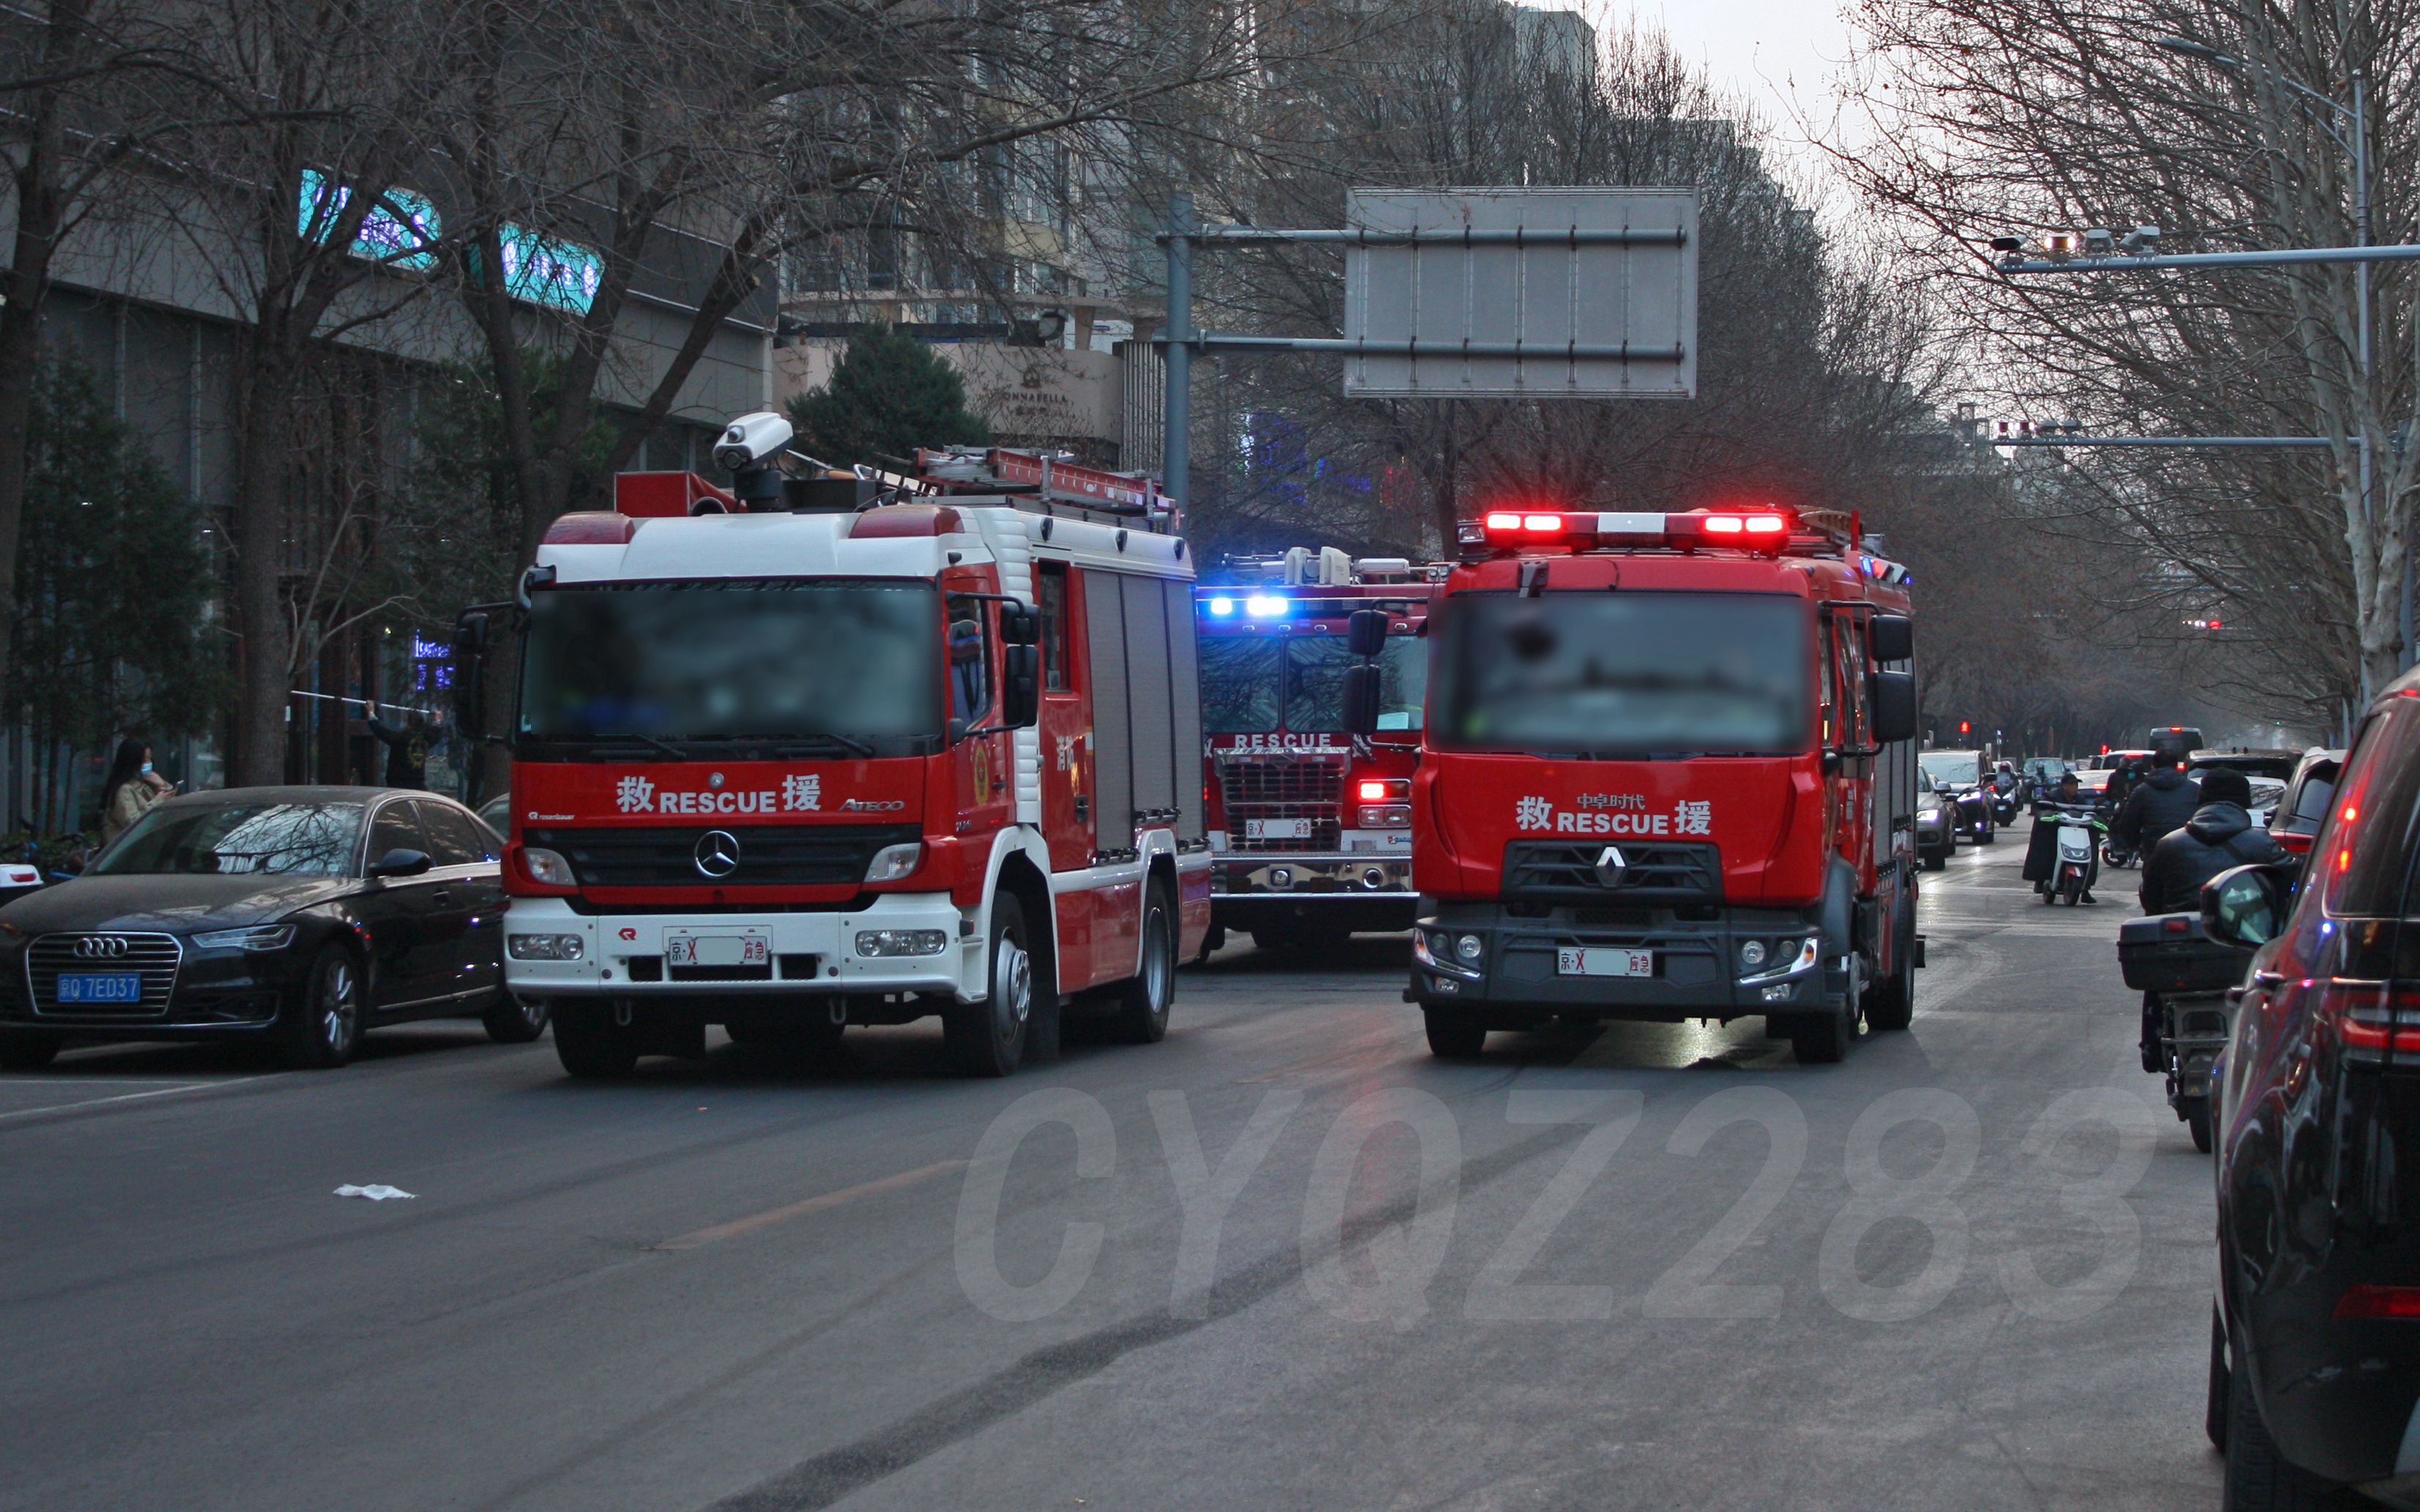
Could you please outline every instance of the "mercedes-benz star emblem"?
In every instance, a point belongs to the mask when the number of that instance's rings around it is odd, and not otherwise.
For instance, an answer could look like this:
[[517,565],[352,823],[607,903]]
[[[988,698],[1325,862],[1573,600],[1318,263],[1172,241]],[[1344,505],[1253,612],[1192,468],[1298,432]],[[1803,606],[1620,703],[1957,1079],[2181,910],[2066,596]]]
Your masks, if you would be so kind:
[[1601,881],[1608,887],[1617,887],[1621,886],[1627,870],[1627,860],[1617,846],[1606,845],[1594,862],[1594,868]]
[[721,878],[731,874],[738,864],[740,850],[737,838],[725,830],[710,830],[701,837],[693,851],[694,864],[701,874],[710,878]]
[[130,943],[122,936],[85,936],[76,942],[75,952],[80,958],[90,959],[116,958],[125,956]]

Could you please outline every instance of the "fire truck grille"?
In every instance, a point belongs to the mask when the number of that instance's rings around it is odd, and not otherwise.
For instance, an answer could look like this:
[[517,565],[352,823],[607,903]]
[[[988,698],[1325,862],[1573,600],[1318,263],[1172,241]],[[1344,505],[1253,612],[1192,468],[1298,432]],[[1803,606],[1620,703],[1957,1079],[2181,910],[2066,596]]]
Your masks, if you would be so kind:
[[[565,855],[583,887],[821,886],[854,886],[861,883],[874,854],[886,846],[920,840],[918,825],[704,825],[663,828],[527,830],[527,842]],[[736,855],[727,870],[716,859],[713,872],[700,867],[701,841],[716,831],[732,839]]]
[[1218,766],[1231,852],[1252,853],[1335,852],[1341,848],[1344,760],[1340,756],[1269,755],[1220,758]]
[[[1722,900],[1719,855],[1714,845],[1595,841],[1584,842],[1515,841],[1506,847],[1503,895],[1507,900],[1602,903],[1611,895],[1627,903],[1714,903]],[[1620,865],[1599,866],[1608,849],[1619,852]]]

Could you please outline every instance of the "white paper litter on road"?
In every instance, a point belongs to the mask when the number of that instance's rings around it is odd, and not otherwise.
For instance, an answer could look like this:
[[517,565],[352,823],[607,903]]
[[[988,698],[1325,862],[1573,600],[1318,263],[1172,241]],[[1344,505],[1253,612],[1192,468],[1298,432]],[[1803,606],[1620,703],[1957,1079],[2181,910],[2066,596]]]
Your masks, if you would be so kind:
[[387,1184],[376,1183],[367,1185],[346,1184],[334,1189],[334,1195],[342,1197],[355,1197],[377,1201],[391,1199],[412,1199],[414,1195]]

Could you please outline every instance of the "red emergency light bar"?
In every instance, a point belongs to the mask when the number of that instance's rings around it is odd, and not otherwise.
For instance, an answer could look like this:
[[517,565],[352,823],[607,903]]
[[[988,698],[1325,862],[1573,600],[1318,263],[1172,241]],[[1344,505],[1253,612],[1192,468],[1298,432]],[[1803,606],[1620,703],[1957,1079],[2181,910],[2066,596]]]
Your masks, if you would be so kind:
[[1769,509],[1750,511],[1699,511],[1679,514],[1610,512],[1489,511],[1481,521],[1486,543],[1495,546],[1555,543],[1581,547],[1595,545],[1651,545],[1687,548],[1702,546],[1731,546],[1779,553],[1790,538],[1798,521],[1790,512]]

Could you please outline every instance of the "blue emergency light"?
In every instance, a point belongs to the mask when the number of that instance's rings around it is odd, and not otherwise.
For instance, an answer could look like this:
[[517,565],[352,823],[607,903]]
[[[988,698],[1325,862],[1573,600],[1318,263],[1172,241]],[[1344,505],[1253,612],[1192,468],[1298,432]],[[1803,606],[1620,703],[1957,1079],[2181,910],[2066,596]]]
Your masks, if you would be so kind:
[[1281,616],[1287,612],[1289,606],[1285,598],[1274,595],[1255,594],[1248,598],[1245,605],[1247,614],[1255,618],[1270,618]]
[[1235,607],[1233,599],[1226,596],[1215,596],[1207,600],[1208,612],[1217,617],[1224,617],[1232,615]]

